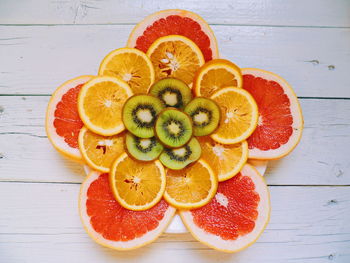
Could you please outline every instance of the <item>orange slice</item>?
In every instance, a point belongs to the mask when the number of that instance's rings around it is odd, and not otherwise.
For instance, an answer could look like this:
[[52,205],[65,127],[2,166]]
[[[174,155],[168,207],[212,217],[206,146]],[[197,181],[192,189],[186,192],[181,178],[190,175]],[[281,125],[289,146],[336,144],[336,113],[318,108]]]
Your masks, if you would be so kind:
[[78,101],[78,109],[80,117],[87,128],[98,134],[106,136],[117,134],[125,129],[122,119],[122,108],[126,100],[133,94],[128,84],[123,81],[113,77],[98,77],[94,78],[83,86],[79,94]]
[[219,182],[227,180],[238,174],[246,162],[248,158],[248,145],[246,141],[243,141],[239,143],[227,145],[218,143],[213,140],[207,136],[202,137],[196,137],[200,143],[202,151],[202,159],[206,161],[212,168],[214,172],[218,177]]
[[258,108],[253,97],[244,89],[232,87],[226,87],[214,93],[211,98],[220,106],[221,114],[221,120],[218,129],[211,136],[212,139],[223,144],[234,144],[246,140],[256,128],[258,120]]
[[154,81],[154,69],[152,64],[150,60],[146,55],[146,54],[139,50],[134,48],[120,48],[109,53],[103,60],[100,66],[99,71],[99,75],[104,76],[109,76],[116,77],[123,80],[128,83],[134,94],[135,93],[146,93],[148,89]]
[[84,126],[79,133],[79,148],[84,160],[86,161],[88,165],[96,170],[103,172],[109,172],[112,164],[115,159],[121,155],[124,151],[124,142],[125,134],[123,133],[111,136],[104,136],[96,134],[90,131]]
[[161,199],[165,190],[166,178],[164,168],[159,161],[149,162],[143,162],[134,160],[125,153],[124,153],[113,163],[110,175],[110,184],[114,195],[117,201],[125,208],[136,211],[146,210],[157,204]]
[[177,208],[184,209],[189,209],[201,207],[208,203],[214,196],[216,192],[218,184],[217,178],[208,163],[201,159],[191,165],[181,170],[175,170],[167,169],[167,173],[166,178],[167,182],[164,197],[167,202]]
[[196,74],[194,82],[194,86],[195,94],[199,96],[209,97],[213,95],[213,93],[221,89],[221,88],[230,86],[235,87],[241,88],[243,83],[241,71],[239,67],[233,63],[227,60],[223,59],[215,59],[202,66]]
[[204,58],[202,53],[198,46],[191,40],[185,37],[178,35],[168,35],[170,36],[165,36],[158,39],[150,46],[147,52],[148,57],[150,57],[155,70],[155,81],[168,77],[173,77],[182,80],[188,85],[192,83],[195,72],[205,63]]

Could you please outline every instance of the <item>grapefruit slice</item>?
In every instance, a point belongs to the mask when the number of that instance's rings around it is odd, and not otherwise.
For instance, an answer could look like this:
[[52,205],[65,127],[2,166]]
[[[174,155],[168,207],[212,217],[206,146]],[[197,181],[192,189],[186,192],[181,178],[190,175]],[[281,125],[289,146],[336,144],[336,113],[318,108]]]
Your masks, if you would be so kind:
[[297,98],[291,86],[281,77],[273,73],[260,69],[247,68],[242,69],[243,77],[243,88],[249,92],[254,98],[258,106],[259,117],[257,127],[253,133],[248,139],[249,153],[249,158],[256,159],[262,159],[266,160],[282,158],[293,150],[301,139],[303,127],[303,118],[301,109]]
[[150,15],[138,24],[134,28],[129,37],[127,44],[128,47],[136,48],[146,53],[148,49],[154,41],[161,37],[169,35],[181,35],[190,39],[198,45],[202,52],[206,61],[217,58],[219,57],[217,43],[216,39],[212,30],[202,17],[192,12],[178,9],[171,9],[169,10],[164,10]]
[[80,216],[85,229],[91,238],[99,244],[113,249],[122,250],[131,250],[146,245],[159,237],[169,224],[175,213],[176,209],[170,206],[163,200],[153,207],[145,211],[131,211],[121,206],[115,199],[109,185],[109,178],[108,174],[103,174],[96,172],[92,172],[85,180],[82,184],[80,192],[79,203]]
[[80,161],[82,157],[78,147],[78,138],[80,130],[83,126],[83,123],[79,117],[77,103],[79,91],[84,84],[90,80],[94,76],[85,75],[70,80],[64,83],[59,87],[56,90],[53,94],[48,104],[46,115],[46,131],[48,138],[54,147],[61,153],[69,158]]
[[200,208],[188,211],[180,211],[181,218],[188,229],[196,239],[208,246],[221,251],[233,253],[241,250],[254,243],[258,238],[265,228],[269,220],[270,210],[269,192],[267,187],[263,178],[253,166],[246,164],[240,173],[229,180],[219,183],[218,190],[215,196],[210,203]]

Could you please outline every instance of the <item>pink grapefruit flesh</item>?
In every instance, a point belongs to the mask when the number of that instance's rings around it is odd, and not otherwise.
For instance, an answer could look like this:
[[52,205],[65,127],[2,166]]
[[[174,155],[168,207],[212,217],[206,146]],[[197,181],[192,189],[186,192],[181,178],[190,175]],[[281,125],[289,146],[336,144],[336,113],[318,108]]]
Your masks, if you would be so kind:
[[269,218],[270,209],[269,198],[269,193],[264,180],[254,167],[247,164],[243,167],[241,172],[229,180],[219,183],[218,190],[212,201],[206,205],[200,208],[188,211],[181,211],[180,213],[184,223],[196,239],[213,248],[227,252],[236,252],[254,243],[266,226]]
[[116,201],[110,188],[108,174],[101,174],[96,172],[92,172],[83,184],[81,189],[80,200],[80,208],[81,218],[88,233],[97,243],[115,249],[122,250],[133,249],[147,244],[153,241],[160,235],[170,222],[176,210],[170,206],[163,200],[153,207],[144,211],[133,211],[124,208]]
[[277,159],[282,157],[289,153],[296,146],[300,139],[303,127],[303,122],[301,110],[298,100],[289,84],[279,76],[269,72],[257,69],[243,69],[243,88],[250,92],[254,98],[258,106],[259,116],[258,126],[251,136],[248,138],[249,158],[256,159]]
[[214,35],[208,24],[199,16],[191,12],[183,10],[174,9],[172,10],[166,10],[152,14],[146,18],[135,27],[130,36],[128,42],[128,47],[134,47],[146,53],[148,49],[154,41],[161,37],[169,35],[182,35],[192,40],[201,50],[206,61],[208,61],[218,57],[218,52],[216,40]]
[[56,109],[54,114],[55,118],[54,123],[55,128],[58,135],[64,138],[64,140],[70,147],[74,148],[78,148],[78,138],[80,130],[83,126],[83,123],[80,118],[78,113],[77,106],[77,99],[81,88],[84,84],[80,84],[75,87],[70,89],[67,93],[63,95],[61,101],[57,104]]
[[88,75],[86,76],[81,76],[73,79],[66,82],[56,89],[51,98],[47,107],[46,122],[46,129],[47,135],[52,144],[59,152],[68,157],[75,160],[81,161],[82,157],[78,145],[78,138],[80,130],[83,126],[83,123],[79,117],[77,103],[78,97],[81,87],[93,77]]

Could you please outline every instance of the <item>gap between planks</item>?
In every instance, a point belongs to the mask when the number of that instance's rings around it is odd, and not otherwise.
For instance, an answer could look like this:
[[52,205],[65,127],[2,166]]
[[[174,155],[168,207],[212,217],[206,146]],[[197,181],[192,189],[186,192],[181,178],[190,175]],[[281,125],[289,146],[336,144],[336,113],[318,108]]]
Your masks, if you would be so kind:
[[[269,24],[265,25],[257,24],[233,24],[211,23],[208,25],[213,26],[217,26],[238,27],[249,27],[280,28],[311,28],[323,29],[321,28],[330,29],[349,29],[350,27],[346,26],[324,26],[302,25],[277,25]],[[134,26],[137,24],[135,23],[100,23],[78,24],[72,24],[66,23],[64,24],[0,24],[0,28],[2,26],[19,26],[23,27],[30,26],[39,26],[37,27],[45,26],[43,27],[52,26],[52,27],[59,26],[111,26],[109,25],[116,26]]]
[[[242,67],[254,67],[266,69],[287,78],[299,96],[350,97],[347,74],[348,58],[349,29],[313,29],[246,27],[229,27],[213,26],[222,53],[221,57],[234,61]],[[65,79],[69,79],[84,72],[92,74],[96,72],[101,59],[109,52],[119,46],[124,46],[132,27],[127,25],[100,25],[102,26],[32,27],[13,27],[2,27],[0,39],[16,39],[2,41],[3,64],[0,68],[0,94],[51,94],[53,89]],[[109,39],[110,41],[101,41],[101,39]],[[67,63],[69,57],[72,63]],[[40,72],[40,76],[35,75]]]

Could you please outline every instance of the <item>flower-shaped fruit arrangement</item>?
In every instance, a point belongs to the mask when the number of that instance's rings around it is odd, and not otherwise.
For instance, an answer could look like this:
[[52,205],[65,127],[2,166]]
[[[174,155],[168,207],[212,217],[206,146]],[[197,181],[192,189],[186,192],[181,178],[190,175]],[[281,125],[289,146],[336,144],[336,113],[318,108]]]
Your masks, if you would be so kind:
[[241,69],[230,61],[218,58],[218,48],[213,32],[203,19],[193,13],[182,10],[166,10],[149,16],[135,27],[131,34],[126,48],[115,49],[103,59],[97,76],[82,76],[66,82],[55,91],[48,105],[46,125],[48,137],[57,150],[75,160],[82,161],[94,170],[83,182],[79,200],[82,221],[89,235],[98,243],[111,248],[123,250],[140,247],[156,239],[165,229],[177,210],[188,229],[196,239],[213,248],[228,252],[236,252],[252,244],[263,231],[269,219],[270,207],[268,189],[262,177],[255,168],[247,163],[248,158],[267,160],[283,157],[295,147],[301,137],[303,122],[300,106],[292,89],[285,80],[272,73],[257,69]]

